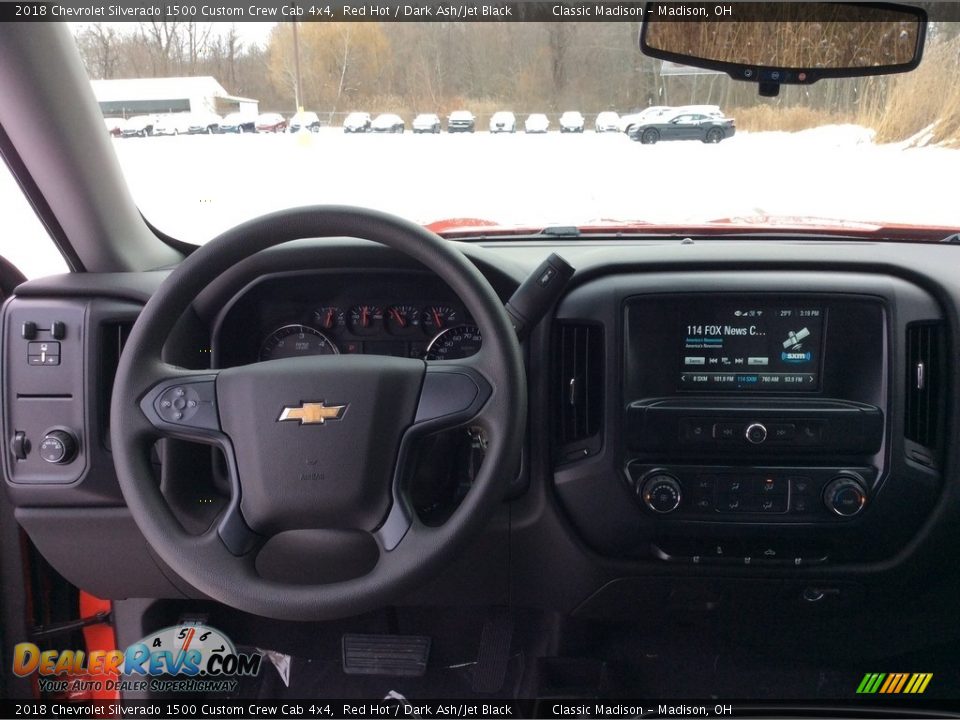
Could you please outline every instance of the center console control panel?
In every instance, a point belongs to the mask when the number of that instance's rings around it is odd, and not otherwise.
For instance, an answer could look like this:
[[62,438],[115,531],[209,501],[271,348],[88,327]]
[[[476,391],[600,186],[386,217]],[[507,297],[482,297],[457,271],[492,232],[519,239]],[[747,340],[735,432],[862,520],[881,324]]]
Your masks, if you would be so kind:
[[626,468],[626,479],[638,503],[644,510],[667,519],[725,522],[793,523],[840,522],[856,516],[866,507],[876,472],[873,468],[772,467],[658,466],[631,461]]
[[[558,451],[554,482],[560,501],[587,544],[603,556],[641,561],[724,566],[723,571],[816,565],[826,572],[850,562],[871,562],[894,556],[922,524],[937,500],[940,481],[934,461],[917,462],[910,422],[926,422],[917,393],[917,355],[943,319],[937,301],[920,287],[893,276],[842,272],[726,272],[665,269],[656,273],[628,272],[591,281],[569,293],[557,308],[558,327],[603,324],[605,364],[590,356],[590,369],[602,365],[606,372],[583,396],[577,428],[598,429],[597,454],[572,458]],[[569,413],[568,374],[558,374],[556,410]],[[934,362],[924,357],[924,379],[929,380]],[[602,423],[588,415],[602,410]]]

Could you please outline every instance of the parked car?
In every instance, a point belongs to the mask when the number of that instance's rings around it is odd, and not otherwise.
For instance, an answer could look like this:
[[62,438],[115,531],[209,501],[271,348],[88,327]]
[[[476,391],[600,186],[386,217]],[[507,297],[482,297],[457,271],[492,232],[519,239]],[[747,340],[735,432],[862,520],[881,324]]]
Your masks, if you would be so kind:
[[628,134],[633,126],[670,113],[675,109],[670,106],[652,106],[641,110],[621,116],[619,126],[620,131]]
[[275,133],[284,132],[287,127],[287,121],[281,114],[272,112],[261,114],[257,119],[255,125],[256,131],[260,133]]
[[153,127],[153,136],[170,136],[182,134],[187,134],[190,123],[190,113],[173,113],[164,115],[158,117]]
[[620,130],[628,134],[632,134],[632,129],[639,125],[646,123],[658,118],[671,117],[683,112],[698,113],[722,118],[723,114],[718,105],[687,105],[685,106],[653,106],[637,113],[622,116],[620,120]]
[[415,134],[424,133],[436,134],[441,132],[442,127],[442,123],[438,115],[434,113],[420,113],[415,118],[412,124],[412,129]]
[[344,133],[365,133],[370,131],[371,127],[371,115],[366,112],[351,112],[346,117],[343,124],[343,129]]
[[140,115],[129,118],[124,124],[121,129],[121,137],[146,137],[152,135],[156,119],[153,115]]
[[104,123],[107,130],[112,137],[121,137],[122,131],[125,121],[123,118],[104,118]]
[[376,133],[393,133],[402,134],[405,129],[405,121],[399,116],[392,113],[384,113],[377,116],[373,121],[371,125],[371,132]]
[[219,126],[218,131],[225,134],[230,133],[240,134],[256,132],[256,118],[246,113],[238,112],[228,114],[224,117]]
[[595,121],[595,132],[599,133],[612,132],[619,132],[620,128],[620,116],[615,111],[605,111],[598,114]]
[[447,129],[448,133],[463,132],[473,133],[475,130],[476,119],[472,112],[464,110],[453,111],[448,117],[447,122]]
[[514,113],[509,111],[498,111],[493,114],[489,123],[489,129],[490,133],[514,133],[516,130],[516,119]]
[[213,134],[218,132],[222,118],[215,113],[202,111],[191,114],[187,130],[187,134]]
[[715,144],[734,135],[735,131],[734,119],[698,113],[682,112],[677,114],[654,119],[650,121],[634,125],[629,135],[634,140],[646,144],[653,144],[661,140],[699,140],[705,143]]
[[529,115],[526,119],[524,125],[525,134],[538,134],[547,133],[549,128],[550,122],[546,115],[541,113],[535,113]]
[[315,112],[306,111],[302,111],[296,113],[290,120],[288,124],[288,132],[293,133],[303,130],[307,130],[313,132],[319,132],[321,125],[320,119]]
[[585,125],[585,120],[583,115],[578,111],[566,111],[559,117],[560,133],[582,133]]

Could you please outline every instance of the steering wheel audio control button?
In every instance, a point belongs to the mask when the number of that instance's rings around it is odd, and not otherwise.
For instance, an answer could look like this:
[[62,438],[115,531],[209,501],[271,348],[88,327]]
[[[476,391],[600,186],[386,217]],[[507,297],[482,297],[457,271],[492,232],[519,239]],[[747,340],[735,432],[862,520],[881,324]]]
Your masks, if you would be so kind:
[[213,377],[196,376],[181,382],[170,381],[155,388],[152,402],[142,407],[150,407],[154,413],[152,420],[155,424],[168,424],[188,428],[196,428],[204,430],[219,430],[219,421],[215,400],[215,383]]
[[199,406],[200,396],[194,387],[188,385],[169,388],[160,395],[157,405],[158,414],[167,422],[188,422],[196,413]]
[[768,432],[766,427],[760,423],[753,423],[746,428],[745,435],[748,442],[758,445],[763,443],[767,440]]

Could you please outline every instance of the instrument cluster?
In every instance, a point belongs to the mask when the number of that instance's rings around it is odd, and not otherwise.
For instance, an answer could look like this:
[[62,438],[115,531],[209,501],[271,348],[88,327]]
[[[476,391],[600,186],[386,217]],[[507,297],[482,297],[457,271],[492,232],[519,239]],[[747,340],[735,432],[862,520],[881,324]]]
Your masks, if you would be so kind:
[[225,308],[214,332],[215,364],[222,367],[301,356],[344,354],[367,354],[440,360],[464,358],[478,352],[481,342],[480,331],[452,290],[436,276],[421,272],[349,271],[299,272],[267,276],[248,287]]
[[436,360],[461,358],[474,354],[479,348],[481,340],[478,328],[469,321],[461,310],[445,304],[434,304],[423,307],[413,304],[393,304],[385,307],[374,303],[359,303],[346,308],[335,305],[323,305],[311,310],[309,321],[288,323],[274,329],[262,340],[257,359],[262,361],[307,355],[350,354],[392,355]]

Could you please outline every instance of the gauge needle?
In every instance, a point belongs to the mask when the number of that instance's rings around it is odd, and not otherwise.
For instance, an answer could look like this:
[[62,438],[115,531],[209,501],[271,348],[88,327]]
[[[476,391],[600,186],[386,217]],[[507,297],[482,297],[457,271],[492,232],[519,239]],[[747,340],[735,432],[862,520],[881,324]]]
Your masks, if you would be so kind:
[[401,328],[405,328],[407,324],[406,319],[398,309],[394,308],[391,311],[391,313]]
[[442,327],[442,323],[440,315],[437,309],[433,307],[432,311],[435,321],[435,325],[438,329]]
[[368,308],[364,307],[361,311],[361,325],[366,328],[369,324],[369,312]]
[[327,311],[324,323],[325,327],[330,328],[333,324],[333,315],[334,313],[332,308]]
[[183,656],[188,650],[196,631],[194,627],[189,628],[183,643],[177,657],[177,665],[180,666],[180,661]]

